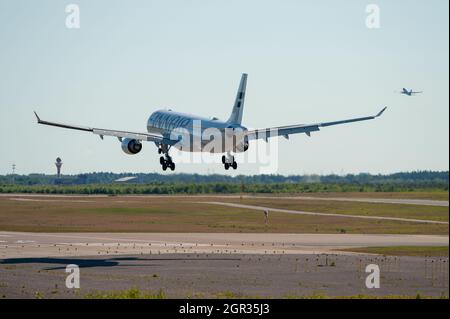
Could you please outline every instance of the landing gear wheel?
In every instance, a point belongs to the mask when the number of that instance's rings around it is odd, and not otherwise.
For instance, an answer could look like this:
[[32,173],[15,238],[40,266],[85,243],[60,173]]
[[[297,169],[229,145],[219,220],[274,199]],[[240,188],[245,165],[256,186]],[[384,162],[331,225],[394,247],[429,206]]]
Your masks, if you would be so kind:
[[237,163],[235,160],[232,164],[233,169],[236,170],[237,168]]
[[229,163],[225,163],[224,166],[225,170],[228,170],[230,166],[230,164]]
[[164,144],[160,144],[158,147],[158,154],[161,154],[159,161],[162,167],[162,170],[165,171],[169,168],[170,170],[174,171],[175,169],[175,164],[172,160],[172,158],[169,154],[170,146]]
[[222,157],[222,164],[225,164],[226,162],[226,158],[224,154]]

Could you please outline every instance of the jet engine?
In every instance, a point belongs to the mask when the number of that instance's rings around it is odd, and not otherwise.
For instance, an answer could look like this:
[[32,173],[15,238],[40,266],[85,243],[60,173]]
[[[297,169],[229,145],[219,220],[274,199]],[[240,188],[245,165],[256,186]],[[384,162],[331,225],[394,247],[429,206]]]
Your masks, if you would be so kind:
[[249,146],[249,141],[248,136],[244,136],[239,138],[238,138],[235,149],[236,152],[245,152],[248,150]]
[[[239,153],[247,151],[249,147],[249,140],[247,134],[247,129],[240,125],[229,125],[225,130],[225,137],[224,135],[225,143],[225,151],[231,151]],[[231,150],[228,146],[232,146]]]
[[122,140],[121,145],[122,150],[127,154],[132,155],[139,153],[142,149],[142,145],[140,141],[133,139],[126,138]]

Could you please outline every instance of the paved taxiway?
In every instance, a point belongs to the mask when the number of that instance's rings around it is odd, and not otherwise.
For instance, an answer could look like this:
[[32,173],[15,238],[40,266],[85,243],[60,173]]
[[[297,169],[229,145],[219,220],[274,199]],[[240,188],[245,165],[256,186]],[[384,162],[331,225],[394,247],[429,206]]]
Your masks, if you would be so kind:
[[262,206],[248,205],[231,203],[223,202],[198,202],[200,203],[225,206],[237,208],[241,208],[262,211],[269,211],[285,213],[292,214],[304,215],[323,216],[327,216],[349,218],[369,219],[376,220],[383,220],[398,221],[418,223],[437,224],[449,224],[448,222],[442,221],[427,220],[406,218],[391,217],[375,216],[353,215],[349,214],[340,214],[322,213],[283,209],[266,207]]
[[[295,200],[333,201],[356,202],[372,203],[393,204],[428,206],[436,206],[449,207],[449,201],[439,200],[417,199],[380,198],[337,197],[301,196],[265,196],[257,195],[255,196],[249,195],[188,195],[139,195],[123,195],[124,198],[141,198],[145,197],[156,198],[176,197],[183,198],[206,198],[229,199],[238,199],[242,198],[249,199],[263,199],[282,200],[286,199]],[[35,201],[43,201],[43,198],[64,199],[65,197],[67,201],[79,201],[73,198],[80,197],[84,199],[82,202],[90,198],[97,198],[110,197],[107,195],[63,195],[41,194],[0,194],[0,197],[9,197],[13,200],[31,199],[35,198]]]
[[392,246],[449,246],[449,236],[425,235],[372,235],[350,234],[300,234],[216,233],[35,233],[13,232],[0,232],[0,259],[15,258],[43,257],[94,256],[134,254],[171,254],[175,253],[216,254],[298,254],[339,253],[334,250],[355,247]]
[[284,199],[305,200],[310,200],[333,201],[343,201],[371,203],[396,204],[412,205],[429,206],[438,206],[449,207],[449,201],[436,200],[416,199],[405,199],[383,198],[358,198],[336,197],[323,197],[301,196],[294,196],[290,197],[283,197]]

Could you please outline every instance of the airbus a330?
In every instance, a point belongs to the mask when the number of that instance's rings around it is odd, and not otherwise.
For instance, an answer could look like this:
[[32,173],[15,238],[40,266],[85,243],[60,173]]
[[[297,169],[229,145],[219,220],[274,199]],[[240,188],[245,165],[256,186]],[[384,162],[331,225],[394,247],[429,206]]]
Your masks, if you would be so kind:
[[[291,134],[303,133],[310,136],[312,132],[317,132],[321,128],[335,125],[375,119],[383,114],[387,107],[383,108],[377,115],[335,121],[309,124],[297,124],[286,126],[274,127],[252,130],[247,129],[242,123],[247,81],[247,74],[243,74],[240,83],[231,114],[226,121],[222,121],[217,118],[210,118],[175,112],[171,110],[158,110],[151,114],[147,121],[147,132],[131,132],[52,122],[43,120],[35,113],[38,123],[63,128],[89,132],[99,135],[102,140],[104,136],[114,136],[120,141],[122,150],[127,154],[134,155],[139,153],[142,149],[142,141],[152,142],[157,146],[161,165],[163,170],[175,170],[175,164],[169,153],[171,147],[188,152],[198,152],[223,153],[222,162],[226,170],[232,168],[237,170],[237,162],[232,154],[246,152],[251,140],[263,139],[267,142],[270,137],[282,136],[288,139]],[[217,134],[210,133],[217,132]]]

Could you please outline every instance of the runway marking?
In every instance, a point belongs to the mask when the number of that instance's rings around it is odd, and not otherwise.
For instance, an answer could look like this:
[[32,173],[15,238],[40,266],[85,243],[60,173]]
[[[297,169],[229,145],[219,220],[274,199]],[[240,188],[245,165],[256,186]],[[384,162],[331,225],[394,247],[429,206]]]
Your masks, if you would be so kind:
[[444,224],[448,226],[449,222],[429,220],[414,219],[393,217],[375,216],[350,215],[342,214],[321,213],[290,210],[285,209],[273,208],[260,206],[237,204],[233,203],[219,202],[197,202],[199,203],[215,205],[227,206],[236,208],[240,208],[263,211],[266,210],[276,212],[304,215],[321,216],[335,217],[354,218],[365,219],[386,220],[397,221],[418,223],[437,224]]

